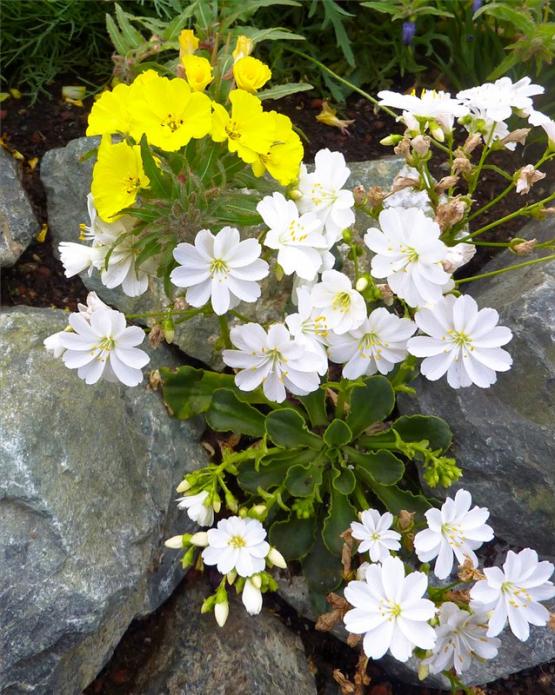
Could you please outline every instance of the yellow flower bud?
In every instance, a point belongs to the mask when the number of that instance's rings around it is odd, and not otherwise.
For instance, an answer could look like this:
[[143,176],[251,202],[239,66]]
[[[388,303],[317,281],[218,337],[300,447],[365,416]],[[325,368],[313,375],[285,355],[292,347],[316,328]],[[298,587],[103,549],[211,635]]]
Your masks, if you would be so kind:
[[183,58],[183,56],[193,54],[197,49],[199,45],[199,39],[195,35],[193,30],[185,29],[181,31],[178,39],[180,48],[180,58]]
[[185,70],[185,74],[187,82],[193,91],[203,91],[209,83],[213,80],[212,67],[209,61],[203,57],[192,55],[184,55],[181,60],[183,66]]
[[263,86],[271,77],[271,72],[268,66],[258,59],[250,57],[245,57],[238,60],[233,67],[233,74],[238,88],[242,89],[248,92],[255,92]]
[[234,58],[234,63],[243,58],[247,57],[251,54],[254,47],[254,43],[251,39],[244,35],[240,35],[237,40],[235,48],[231,56]]

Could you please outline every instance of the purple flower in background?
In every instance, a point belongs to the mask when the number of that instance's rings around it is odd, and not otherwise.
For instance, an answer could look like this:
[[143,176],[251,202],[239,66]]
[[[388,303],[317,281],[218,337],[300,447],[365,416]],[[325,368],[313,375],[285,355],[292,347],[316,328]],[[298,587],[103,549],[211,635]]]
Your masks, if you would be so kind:
[[472,9],[473,13],[476,13],[481,7],[483,3],[483,0],[473,0],[472,5]]
[[416,32],[416,26],[415,22],[411,21],[404,21],[402,28],[402,40],[405,45],[411,44]]

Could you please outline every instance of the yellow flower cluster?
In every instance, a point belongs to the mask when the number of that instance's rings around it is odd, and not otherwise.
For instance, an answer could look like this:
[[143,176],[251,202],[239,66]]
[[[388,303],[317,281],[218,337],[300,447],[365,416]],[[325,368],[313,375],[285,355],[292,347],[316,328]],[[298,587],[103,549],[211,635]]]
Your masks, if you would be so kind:
[[[264,112],[259,98],[253,94],[271,78],[271,72],[266,64],[248,55],[253,46],[246,37],[240,37],[234,54],[233,77],[238,88],[231,91],[229,97],[231,109],[229,114],[224,106],[212,100],[204,91],[213,79],[212,65],[206,58],[193,54],[200,44],[191,30],[184,30],[179,38],[181,70],[185,77],[167,78],[150,69],[142,73],[130,85],[120,84],[100,96],[94,104],[89,117],[87,135],[102,135],[102,142],[93,175],[92,192],[100,218],[111,222],[122,209],[134,203],[140,189],[149,187],[149,180],[144,173],[138,144],[144,134],[149,144],[167,152],[177,152],[192,140],[210,136],[214,142],[226,142],[229,150],[251,166],[255,176],[262,176],[266,171],[284,186],[296,180],[303,154],[302,142],[292,128],[290,119],[273,111]],[[122,142],[112,143],[112,135],[123,136]]]

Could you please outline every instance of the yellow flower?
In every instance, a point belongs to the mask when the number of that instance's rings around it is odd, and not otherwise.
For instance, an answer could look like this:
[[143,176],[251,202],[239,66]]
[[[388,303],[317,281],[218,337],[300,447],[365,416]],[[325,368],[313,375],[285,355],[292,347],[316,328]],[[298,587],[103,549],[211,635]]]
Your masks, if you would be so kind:
[[250,55],[254,47],[254,42],[248,37],[244,35],[240,35],[237,40],[235,48],[232,54],[235,63],[236,62],[241,59]]
[[252,165],[253,173],[257,176],[262,176],[266,170],[281,184],[285,186],[293,182],[298,178],[300,166],[304,152],[300,137],[293,131],[291,121],[287,116],[271,111],[267,115],[272,117],[274,125],[274,137],[272,145],[266,153],[260,154],[258,158]]
[[109,136],[103,136],[98,152],[98,158],[93,171],[93,177],[91,191],[98,213],[103,220],[107,222],[113,221],[121,210],[132,205],[135,201],[140,189],[149,187],[150,181],[144,172],[139,145],[130,146],[124,141],[113,145]]
[[199,92],[192,92],[190,87],[183,79],[177,78],[170,80],[151,71],[147,71],[152,73],[154,77],[145,81],[140,91],[134,91],[129,107],[132,112],[135,126],[132,135],[137,142],[140,138],[142,133],[146,133],[149,143],[166,151],[175,151],[186,145],[193,138],[201,138],[209,133],[211,118],[211,101],[208,96]]
[[243,57],[235,62],[233,69],[233,73],[236,83],[239,88],[249,92],[254,92],[261,88],[271,77],[271,72],[268,66],[258,59],[251,57]]
[[181,31],[178,39],[180,48],[180,55],[181,60],[185,55],[190,55],[194,53],[198,48],[199,44],[199,39],[195,35],[193,30],[185,29]]
[[247,163],[251,164],[257,160],[260,153],[266,153],[270,148],[274,140],[274,122],[269,113],[263,112],[261,101],[255,96],[241,90],[232,90],[229,95],[232,107],[231,116],[221,104],[213,103],[212,129],[211,133],[213,141],[220,142],[227,141],[229,151],[236,152],[241,159]]
[[193,91],[203,91],[208,84],[213,80],[212,67],[209,61],[203,57],[192,55],[184,55],[181,61],[185,70],[187,82]]

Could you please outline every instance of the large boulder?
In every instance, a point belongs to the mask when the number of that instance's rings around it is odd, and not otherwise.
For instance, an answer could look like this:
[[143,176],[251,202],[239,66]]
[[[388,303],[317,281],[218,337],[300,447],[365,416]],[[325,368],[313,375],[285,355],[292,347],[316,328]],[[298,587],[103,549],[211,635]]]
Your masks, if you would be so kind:
[[[452,390],[444,380],[432,383],[422,378],[415,384],[417,396],[400,398],[400,408],[403,413],[420,412],[445,418],[454,432],[453,454],[464,472],[461,480],[449,490],[451,495],[459,486],[470,490],[477,504],[489,507],[496,535],[517,546],[530,546],[545,556],[555,557],[555,342],[555,262],[545,262],[467,284],[463,289],[475,297],[480,307],[493,307],[499,311],[501,323],[513,331],[514,337],[506,347],[513,357],[512,370],[499,374],[497,383],[487,390],[474,387]],[[555,237],[555,218],[530,223],[519,234],[525,238],[545,241]],[[525,260],[507,251],[494,258],[480,271],[486,273]],[[448,494],[434,489],[435,494]]]
[[[7,694],[76,695],[97,675],[134,617],[146,615],[166,600],[182,576],[176,553],[163,553],[163,539],[188,529],[184,514],[175,510],[175,487],[184,474],[206,463],[199,441],[200,427],[196,420],[183,423],[169,418],[158,394],[141,385],[133,389],[104,382],[89,387],[44,349],[42,339],[66,326],[68,316],[61,310],[15,308],[0,314],[0,365],[2,398],[0,402],[0,604],[0,691]],[[176,364],[168,350],[163,348],[152,354],[152,366]]]
[[145,695],[229,695],[246,692],[250,695],[277,695],[294,692],[298,695],[316,695],[316,688],[300,638],[266,608],[257,616],[249,616],[238,598],[233,595],[230,602],[230,613],[224,628],[218,628],[212,614],[201,615],[200,610],[203,599],[212,592],[204,581],[194,580],[185,591],[180,591],[163,610],[164,628],[162,638],[154,644],[147,660],[141,667],[133,685],[133,691]]
[[[83,157],[98,145],[98,138],[80,138],[70,142],[67,146],[47,152],[41,163],[41,178],[47,193],[49,228],[57,254],[57,244],[62,241],[78,241],[81,223],[88,221],[86,199],[90,189],[94,157]],[[200,316],[176,326],[175,344],[187,354],[215,368],[222,367],[220,355],[214,344],[219,336],[219,325],[217,319]],[[81,277],[88,290],[94,290],[106,302],[124,312],[134,314],[158,310],[167,302],[160,282],[152,280],[148,292],[137,298],[129,298],[119,289],[109,290],[102,285],[99,274],[95,272],[90,276],[84,272]],[[278,284],[273,273],[262,283],[262,299],[254,304],[240,305],[239,310],[254,320],[263,323],[280,319],[289,297],[291,288],[289,279]],[[361,162],[350,165],[353,171],[347,186],[361,184],[367,187],[374,185],[388,185],[405,163],[402,159],[394,157],[372,162]],[[366,218],[358,222],[366,229]]]
[[21,184],[16,163],[13,159],[4,149],[0,147],[0,268],[13,266],[31,242],[38,231],[38,224],[27,196]]

